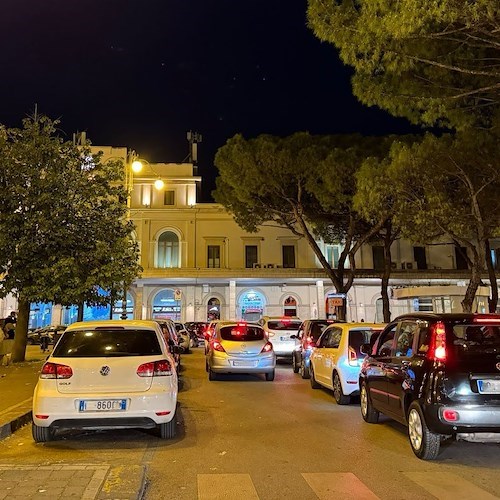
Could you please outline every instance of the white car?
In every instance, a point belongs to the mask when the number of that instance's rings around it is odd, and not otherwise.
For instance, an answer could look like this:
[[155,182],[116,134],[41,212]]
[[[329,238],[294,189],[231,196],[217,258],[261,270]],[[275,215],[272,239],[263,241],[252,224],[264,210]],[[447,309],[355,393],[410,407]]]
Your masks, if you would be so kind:
[[300,319],[296,317],[275,317],[265,316],[260,321],[270,340],[273,345],[274,351],[277,357],[292,359],[295,348],[300,344],[297,338],[297,333],[302,323]]
[[160,326],[154,321],[124,320],[77,322],[68,327],[43,366],[34,392],[32,433],[35,442],[45,442],[51,440],[58,429],[89,429],[156,428],[163,439],[175,437],[176,423],[175,418],[178,388],[178,383],[174,359],[164,339]]
[[310,379],[312,388],[316,389],[322,386],[332,390],[336,403],[342,405],[349,404],[352,396],[359,395],[359,375],[361,365],[366,355],[360,352],[361,346],[375,340],[372,335],[380,333],[386,324],[362,323],[334,323],[327,327],[319,338],[310,355]]

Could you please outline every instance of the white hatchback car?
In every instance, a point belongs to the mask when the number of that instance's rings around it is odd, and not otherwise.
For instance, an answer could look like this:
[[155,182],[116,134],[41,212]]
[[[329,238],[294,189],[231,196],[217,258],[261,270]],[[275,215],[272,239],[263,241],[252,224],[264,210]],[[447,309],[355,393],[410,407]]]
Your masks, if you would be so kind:
[[157,428],[162,438],[174,438],[176,428],[175,414],[177,401],[178,383],[174,359],[164,339],[160,326],[154,321],[122,320],[78,322],[68,327],[43,366],[34,392],[32,433],[35,442],[45,442],[51,440],[58,429],[90,429]]
[[295,348],[300,344],[297,338],[297,333],[302,323],[300,319],[296,317],[274,317],[264,316],[260,321],[270,340],[273,345],[274,351],[277,357],[292,359]]
[[312,388],[316,389],[322,386],[332,390],[336,402],[341,405],[348,404],[352,396],[359,395],[359,375],[361,365],[366,355],[360,352],[361,345],[376,341],[374,335],[378,335],[386,325],[382,324],[359,322],[361,323],[333,323],[323,331],[310,355],[310,379]]

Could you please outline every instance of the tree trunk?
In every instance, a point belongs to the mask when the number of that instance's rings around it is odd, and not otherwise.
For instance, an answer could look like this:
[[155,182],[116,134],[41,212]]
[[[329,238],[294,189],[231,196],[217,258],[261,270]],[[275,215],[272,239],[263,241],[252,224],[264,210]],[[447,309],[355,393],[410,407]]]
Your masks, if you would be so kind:
[[77,321],[83,321],[84,311],[84,303],[80,303],[79,305],[78,303]]
[[12,354],[12,362],[21,362],[25,361],[25,354],[26,350],[28,326],[30,307],[30,302],[19,296],[18,305],[18,310],[15,334],[15,339]]
[[473,305],[477,290],[481,282],[481,273],[482,267],[477,265],[477,262],[474,262],[471,278],[467,287],[466,293],[464,298],[461,303],[463,312],[470,313],[472,312]]
[[486,248],[485,257],[486,263],[489,279],[490,284],[491,292],[490,296],[488,300],[488,311],[491,313],[495,313],[497,308],[498,300],[498,285],[495,271],[492,260],[491,253],[490,241],[486,239]]

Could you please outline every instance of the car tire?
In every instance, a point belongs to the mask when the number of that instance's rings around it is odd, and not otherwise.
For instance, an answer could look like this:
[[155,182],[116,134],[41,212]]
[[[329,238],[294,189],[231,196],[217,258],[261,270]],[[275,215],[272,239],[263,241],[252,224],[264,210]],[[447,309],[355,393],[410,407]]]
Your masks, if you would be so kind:
[[299,372],[299,367],[297,363],[296,355],[294,353],[292,356],[292,366],[294,374]]
[[174,413],[174,417],[169,422],[163,423],[158,425],[158,430],[160,438],[165,439],[171,439],[175,437],[176,433],[176,416]]
[[207,373],[209,372],[209,368],[208,361],[206,361],[205,364],[205,369]]
[[303,380],[304,379],[309,379],[310,377],[310,371],[308,366],[305,362],[303,358],[301,358],[300,369],[300,374]]
[[265,373],[265,377],[266,381],[273,381],[275,377],[275,370],[271,371],[273,372],[269,372]]
[[379,412],[373,408],[367,388],[364,380],[361,384],[360,395],[360,403],[361,413],[364,420],[368,423],[378,423],[379,419]]
[[431,432],[426,423],[421,409],[418,403],[414,402],[409,407],[407,419],[408,423],[408,433],[410,444],[415,455],[422,460],[432,460],[436,459],[439,453],[441,440],[441,435]]
[[32,434],[33,438],[36,443],[41,443],[48,442],[52,440],[54,436],[53,430],[49,427],[42,427],[32,423]]
[[351,399],[350,396],[346,396],[343,392],[340,378],[337,372],[334,372],[333,377],[333,393],[335,400],[338,405],[345,405],[349,404]]
[[317,389],[321,387],[321,385],[316,381],[312,365],[311,363],[309,368],[310,374],[310,382],[311,386],[313,389]]
[[208,379],[211,381],[217,380],[217,373],[215,373],[209,366],[208,371]]

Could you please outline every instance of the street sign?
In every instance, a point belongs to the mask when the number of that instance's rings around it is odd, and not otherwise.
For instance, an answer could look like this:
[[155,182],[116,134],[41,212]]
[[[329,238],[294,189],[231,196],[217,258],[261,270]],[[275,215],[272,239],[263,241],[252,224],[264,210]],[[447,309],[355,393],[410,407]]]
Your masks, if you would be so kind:
[[174,292],[174,300],[179,301],[180,301],[182,297],[182,293],[180,289],[175,289]]

